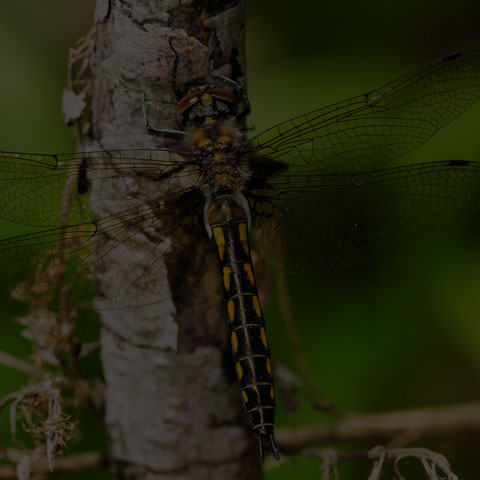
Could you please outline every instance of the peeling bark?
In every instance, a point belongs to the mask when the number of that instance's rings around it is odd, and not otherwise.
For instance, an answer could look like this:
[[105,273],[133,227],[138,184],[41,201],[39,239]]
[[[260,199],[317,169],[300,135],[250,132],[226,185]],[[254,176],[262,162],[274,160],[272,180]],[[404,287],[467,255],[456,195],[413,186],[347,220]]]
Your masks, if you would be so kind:
[[[102,311],[102,353],[106,382],[106,419],[111,440],[111,453],[115,474],[119,478],[184,479],[256,479],[260,474],[253,444],[253,435],[245,424],[230,358],[225,309],[215,259],[213,259],[206,274],[195,280],[195,286],[180,295],[173,290],[169,301],[127,310]],[[241,82],[245,80],[244,1],[194,0],[98,0],[95,18],[99,23],[93,66],[92,136],[82,138],[83,149],[110,149],[176,147],[172,140],[152,135],[145,127],[139,90],[145,91],[150,124],[159,128],[176,129],[174,93],[171,84],[174,54],[169,44],[170,39],[180,55],[178,85],[183,91],[186,84],[197,80],[210,81],[210,58],[214,59],[215,71]],[[163,184],[146,179],[134,179],[128,184],[121,179],[113,180],[111,188],[121,192],[134,205],[152,200]],[[121,279],[133,269],[140,268],[151,274],[152,266],[132,253],[119,258],[112,256],[107,271],[98,272],[100,292],[110,277]],[[191,273],[187,268],[194,260],[177,258],[168,261],[161,274],[180,286]],[[98,191],[92,181],[92,195],[96,207],[91,215],[101,217],[110,213],[107,190]],[[148,236],[132,230],[136,247],[148,252],[155,248]]]

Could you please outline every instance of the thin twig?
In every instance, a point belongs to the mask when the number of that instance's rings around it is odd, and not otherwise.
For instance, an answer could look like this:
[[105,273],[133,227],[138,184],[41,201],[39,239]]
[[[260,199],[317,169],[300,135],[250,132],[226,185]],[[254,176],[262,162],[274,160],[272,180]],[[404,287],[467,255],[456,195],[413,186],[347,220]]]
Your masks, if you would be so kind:
[[278,429],[276,434],[278,442],[284,452],[297,452],[320,443],[345,442],[362,439],[375,438],[384,438],[389,439],[398,434],[408,432],[416,432],[419,436],[430,434],[450,433],[463,429],[480,430],[480,401],[449,406],[406,410],[375,414],[353,414],[340,419],[333,424],[327,425],[318,425],[292,429],[282,428]]
[[[75,454],[65,458],[58,458],[53,461],[54,472],[50,471],[47,459],[43,457],[32,461],[31,468],[32,475],[57,475],[67,473],[77,473],[95,470],[99,470],[105,466],[107,462],[106,456],[102,454],[93,452]],[[0,477],[2,480],[17,479],[17,469],[16,465],[20,463],[25,453],[17,450],[9,449],[6,459],[16,464],[14,465],[4,465],[0,466]]]
[[[437,480],[437,469],[441,470],[446,476],[447,480],[458,480],[458,478],[453,472],[447,459],[439,453],[425,448],[413,447],[415,448],[400,448],[386,449],[380,446],[376,446],[368,452],[368,458],[381,459],[382,463],[384,458],[390,459],[394,459],[394,469],[399,480],[404,478],[400,472],[398,464],[400,460],[411,457],[416,458],[421,462],[430,480]],[[375,466],[368,480],[379,480],[381,471]],[[372,474],[376,471],[376,476]]]
[[24,361],[8,354],[0,350],[0,364],[31,376],[42,378],[48,374],[46,372],[30,363]]
[[17,392],[13,392],[0,399],[0,411],[7,405],[11,402],[15,401],[17,397]]
[[393,460],[395,472],[398,480],[406,480],[400,472],[398,463],[405,458],[415,458],[419,460],[428,476],[429,480],[438,480],[437,470],[441,470],[443,474],[447,475],[446,480],[458,480],[458,478],[452,471],[449,463],[443,455],[425,448],[401,448],[387,449],[382,446],[376,446],[368,451],[340,452],[332,448],[308,449],[301,452],[301,455],[320,459],[322,462],[322,480],[340,480],[339,464],[346,461],[373,460],[373,465],[368,480],[380,480],[382,477],[382,471],[386,460]]

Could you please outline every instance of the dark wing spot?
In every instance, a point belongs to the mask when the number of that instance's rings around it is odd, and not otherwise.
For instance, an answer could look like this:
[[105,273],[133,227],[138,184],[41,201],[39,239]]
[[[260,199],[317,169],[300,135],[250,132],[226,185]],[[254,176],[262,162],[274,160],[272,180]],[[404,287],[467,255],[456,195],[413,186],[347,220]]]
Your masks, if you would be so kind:
[[456,53],[445,56],[442,59],[443,62],[445,62],[457,59],[458,58],[464,54],[461,51],[460,53]]
[[467,166],[471,164],[471,161],[465,160],[452,160],[448,162],[449,167],[450,166]]
[[87,176],[87,163],[86,159],[82,159],[82,160],[78,168],[79,168],[78,172],[77,189],[79,195],[87,193],[90,189],[90,183]]

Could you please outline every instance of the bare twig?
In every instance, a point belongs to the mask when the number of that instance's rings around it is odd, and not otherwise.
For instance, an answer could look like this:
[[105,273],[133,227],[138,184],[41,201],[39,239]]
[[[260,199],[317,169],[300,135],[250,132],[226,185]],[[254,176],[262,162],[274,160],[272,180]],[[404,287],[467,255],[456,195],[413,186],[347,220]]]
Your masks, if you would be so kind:
[[91,127],[90,112],[88,106],[91,102],[93,83],[92,74],[94,67],[92,63],[93,53],[95,48],[98,25],[94,25],[86,35],[78,40],[76,47],[70,49],[69,53],[68,72],[68,84],[63,93],[63,111],[66,123],[71,124],[75,120],[76,133],[79,137],[88,133]]
[[322,480],[339,480],[340,476],[338,468],[338,465],[341,460],[341,454],[335,450],[331,448],[322,449],[310,450],[303,452],[307,456],[312,456],[318,458],[320,458],[323,462],[321,469],[322,469]]
[[340,480],[339,464],[345,461],[374,460],[372,468],[368,480],[380,480],[383,468],[387,460],[393,460],[395,472],[397,476],[397,480],[406,480],[400,472],[398,464],[400,460],[408,457],[413,458],[417,458],[421,463],[430,480],[438,480],[437,471],[441,470],[443,474],[447,475],[446,480],[458,480],[458,478],[452,471],[449,463],[443,455],[425,448],[403,448],[387,449],[382,446],[376,446],[368,451],[352,452],[339,452],[334,449],[329,448],[319,449],[308,449],[301,452],[302,455],[322,459],[322,480]]
[[[449,463],[443,455],[425,448],[401,448],[387,449],[379,446],[370,450],[368,453],[369,458],[381,459],[380,466],[385,458],[394,460],[394,467],[398,480],[405,480],[399,470],[398,462],[406,457],[413,457],[420,460],[430,480],[438,480],[437,469],[440,469],[443,473],[447,475],[447,480],[458,480],[458,477],[452,471]],[[380,480],[381,467],[380,469],[376,463],[369,477],[369,480]]]
[[[53,462],[54,470],[53,474],[57,475],[62,474],[83,472],[100,469],[106,465],[106,457],[99,453],[90,452],[70,456],[66,458],[55,459]],[[8,448],[3,457],[16,465],[4,465],[0,466],[0,478],[4,480],[14,479],[18,479],[17,465],[24,464],[28,460],[31,474],[36,476],[48,474],[52,475],[46,458],[34,458],[28,457],[25,461],[25,452]]]
[[436,407],[398,411],[376,414],[359,414],[347,416],[330,425],[320,425],[291,429],[278,429],[277,438],[282,450],[286,452],[297,452],[303,449],[320,443],[347,442],[354,440],[373,438],[391,438],[402,433],[415,432],[418,436],[429,434],[449,433],[463,429],[480,430],[480,401],[443,407]]
[[[10,414],[10,426],[12,437],[16,438],[17,411],[21,411],[27,424],[24,429],[33,438],[39,438],[46,443],[48,463],[51,469],[53,457],[62,452],[66,446],[66,440],[76,425],[70,421],[70,417],[62,412],[62,400],[59,385],[63,380],[59,378],[49,378],[35,385],[27,387],[4,398],[1,403],[2,407],[11,401]],[[22,458],[17,465],[25,465],[25,458],[33,455],[36,450],[30,452],[26,450],[22,452]],[[41,421],[33,420],[40,415]]]
[[31,376],[41,378],[46,376],[46,372],[41,369],[36,367],[32,364],[10,355],[0,350],[0,364],[8,367]]

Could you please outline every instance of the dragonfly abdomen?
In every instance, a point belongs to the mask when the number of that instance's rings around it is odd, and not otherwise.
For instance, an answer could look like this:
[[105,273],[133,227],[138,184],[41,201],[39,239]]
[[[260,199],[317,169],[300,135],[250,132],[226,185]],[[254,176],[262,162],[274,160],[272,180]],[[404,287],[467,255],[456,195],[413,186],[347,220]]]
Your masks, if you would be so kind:
[[278,458],[278,451],[274,441],[273,433],[275,418],[275,392],[268,344],[263,316],[259,300],[251,258],[248,237],[248,215],[241,197],[233,194],[225,194],[212,201],[208,208],[206,222],[211,230],[217,250],[227,304],[233,359],[239,385],[246,412],[257,435],[260,456],[263,460],[263,442],[267,442],[274,455]]

